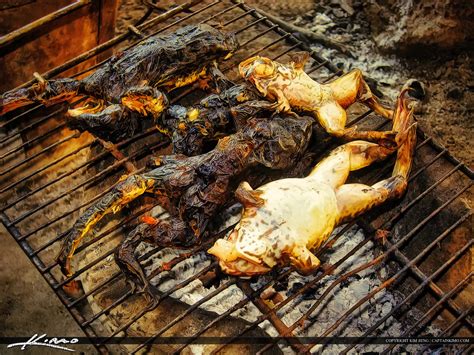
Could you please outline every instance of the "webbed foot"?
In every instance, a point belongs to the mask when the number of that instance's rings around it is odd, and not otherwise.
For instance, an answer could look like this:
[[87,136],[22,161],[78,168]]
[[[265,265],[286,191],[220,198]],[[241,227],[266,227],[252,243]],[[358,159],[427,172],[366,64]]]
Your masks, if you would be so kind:
[[147,279],[142,280],[142,279],[134,277],[130,274],[125,274],[127,284],[129,285],[131,294],[143,295],[147,303],[146,309],[152,309],[156,307],[160,299],[160,293],[157,288],[150,283]]

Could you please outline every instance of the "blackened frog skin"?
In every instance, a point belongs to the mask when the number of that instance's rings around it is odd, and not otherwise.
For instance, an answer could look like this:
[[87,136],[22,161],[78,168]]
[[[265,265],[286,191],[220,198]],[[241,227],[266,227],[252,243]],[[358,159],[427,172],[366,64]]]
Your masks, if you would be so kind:
[[66,78],[47,80],[41,79],[30,87],[9,91],[0,96],[0,115],[32,103],[40,103],[48,106],[85,96],[87,100],[78,107],[68,111],[69,120],[73,128],[86,129],[102,138],[113,141],[132,135],[143,117],[150,116],[156,120],[168,106],[167,93],[171,90],[202,80],[216,80],[213,71],[216,59],[228,57],[239,47],[234,35],[224,33],[206,24],[199,25],[187,26],[168,34],[159,34],[148,38],[132,48],[116,54],[89,76],[80,80]]

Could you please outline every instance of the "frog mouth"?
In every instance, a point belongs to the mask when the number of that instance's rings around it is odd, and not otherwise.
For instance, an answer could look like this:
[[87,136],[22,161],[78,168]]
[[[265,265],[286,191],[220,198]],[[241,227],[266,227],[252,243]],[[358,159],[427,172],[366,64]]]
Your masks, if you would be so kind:
[[248,276],[264,274],[270,271],[271,268],[262,263],[258,258],[239,253],[235,247],[235,244],[227,240],[219,239],[208,251],[208,253],[214,255],[219,259],[219,263],[223,271],[232,275],[246,275]]
[[219,260],[219,264],[221,268],[225,273],[236,276],[243,276],[241,275],[250,276],[259,275],[268,273],[272,269],[266,266],[259,263],[255,263],[243,258],[239,257],[232,261]]

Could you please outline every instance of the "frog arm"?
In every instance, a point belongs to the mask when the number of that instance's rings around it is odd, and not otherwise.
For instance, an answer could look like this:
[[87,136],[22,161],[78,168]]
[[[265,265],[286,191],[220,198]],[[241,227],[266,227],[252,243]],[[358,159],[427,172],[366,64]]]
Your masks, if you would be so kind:
[[284,93],[280,88],[273,87],[269,88],[268,87],[268,91],[267,95],[275,97],[276,102],[276,106],[275,111],[278,113],[290,113],[292,112],[290,103],[284,94]]
[[309,274],[317,270],[320,265],[320,260],[304,246],[297,246],[293,248],[290,254],[290,261],[292,265],[296,268],[298,272],[305,275]]

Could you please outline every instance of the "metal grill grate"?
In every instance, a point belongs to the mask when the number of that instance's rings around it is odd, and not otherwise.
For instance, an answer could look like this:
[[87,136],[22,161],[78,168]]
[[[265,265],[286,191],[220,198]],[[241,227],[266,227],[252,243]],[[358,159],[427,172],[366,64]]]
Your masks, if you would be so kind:
[[[362,306],[373,299],[378,292],[401,283],[406,284],[406,291],[397,306],[365,330],[363,337],[376,336],[378,327],[390,317],[404,318],[409,305],[419,306],[420,298],[427,300],[420,319],[401,336],[416,336],[437,319],[443,318],[443,336],[472,333],[471,308],[460,305],[456,297],[469,285],[472,274],[469,270],[457,278],[449,289],[439,283],[442,278],[469,256],[473,241],[471,237],[454,244],[453,232],[471,218],[471,212],[462,206],[462,199],[472,193],[473,172],[449,154],[447,150],[419,131],[415,163],[410,179],[409,190],[403,201],[344,226],[318,254],[324,256],[324,252],[357,223],[367,236],[336,263],[323,268],[308,282],[271,308],[260,298],[264,290],[284,279],[292,272],[291,268],[280,269],[270,281],[255,288],[246,280],[229,278],[135,348],[132,353],[145,349],[156,339],[227,288],[237,284],[246,297],[193,333],[187,343],[174,347],[176,354],[235,312],[252,302],[262,314],[253,322],[248,324],[230,339],[228,343],[237,341],[265,321],[269,321],[282,337],[292,337],[318,320],[316,312],[331,295],[331,291],[349,281],[357,274],[382,263],[394,265],[392,275],[384,278],[384,282],[338,316],[322,334],[312,334],[319,337],[330,336]],[[64,293],[63,286],[82,276],[113,253],[111,249],[78,269],[69,279],[62,277],[53,258],[68,230],[64,225],[72,225],[78,212],[104,195],[121,174],[143,172],[143,158],[159,152],[169,143],[153,128],[112,146],[87,134],[81,135],[66,128],[63,117],[65,107],[50,109],[37,106],[19,115],[6,117],[0,126],[7,134],[0,139],[2,167],[0,220],[47,281],[80,326],[88,336],[103,336],[102,342],[96,345],[100,352],[112,351],[111,338],[126,331],[149,311],[145,308],[133,311],[133,315],[109,333],[100,327],[100,320],[132,297],[131,290],[115,296],[115,301],[98,311],[87,310],[87,299],[121,279],[119,271],[96,284],[83,295],[73,298]],[[126,32],[41,75],[47,80],[109,49],[136,45],[141,39],[188,24],[203,22],[221,25],[225,31],[235,31],[242,46],[230,63],[223,63],[221,69],[232,78],[237,78],[236,63],[252,55],[261,54],[277,59],[294,50],[309,50],[304,44],[240,1],[217,1],[211,2],[189,1],[147,20],[158,9],[149,1],[145,17]],[[318,287],[318,283],[371,241],[377,241],[376,232],[381,229],[390,231],[389,237],[376,248],[380,253],[371,262],[346,270],[329,285],[300,319],[289,325],[282,320],[286,310],[298,303],[301,296]],[[78,249],[77,253],[90,249],[112,234],[126,231],[128,222],[134,222],[139,215],[150,210],[152,206],[145,205],[120,222],[85,241]],[[308,73],[319,81],[326,81],[343,73],[312,50]],[[160,300],[164,301],[176,291],[200,278],[217,266],[214,261],[162,294]],[[376,181],[389,174],[392,165],[388,162],[360,176],[363,181]],[[377,124],[379,129],[389,123],[373,117],[369,111],[352,119],[351,124]],[[167,266],[173,268],[194,253],[207,249],[215,237],[173,260]],[[173,95],[172,101],[189,103],[197,99],[191,87]],[[289,338],[288,343],[297,352],[310,351],[315,344],[302,343],[296,338]],[[75,194],[99,185],[103,187],[101,192],[86,201]],[[442,257],[436,250],[444,239],[456,246]],[[93,156],[70,168],[68,162],[80,159],[86,151],[93,151]],[[143,263],[162,249],[156,248],[139,257]],[[271,349],[282,339],[275,338],[274,344],[262,345],[260,352]],[[161,265],[150,273],[150,279],[164,272]],[[77,74],[82,75],[98,67],[103,61]],[[360,350],[361,345],[348,345],[344,354],[355,347]],[[459,351],[470,352],[469,344]],[[223,349],[227,344],[221,344],[214,352]],[[38,194],[44,197],[32,201]],[[386,353],[395,346],[387,346]]]

